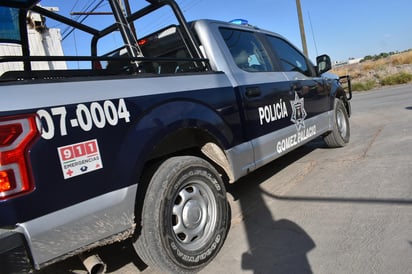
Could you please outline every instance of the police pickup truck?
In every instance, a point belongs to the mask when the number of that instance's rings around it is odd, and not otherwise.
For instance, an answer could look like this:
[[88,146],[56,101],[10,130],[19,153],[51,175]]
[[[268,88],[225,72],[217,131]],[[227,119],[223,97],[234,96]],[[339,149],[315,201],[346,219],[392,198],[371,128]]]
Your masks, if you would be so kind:
[[[20,54],[0,56],[0,65],[12,65],[20,69],[6,70],[0,77],[0,273],[30,272],[71,256],[88,254],[94,247],[130,239],[139,257],[151,267],[167,272],[182,273],[199,271],[217,255],[225,240],[230,222],[230,211],[226,197],[225,186],[317,137],[323,137],[328,147],[342,147],[349,142],[350,90],[336,77],[325,77],[332,64],[328,55],[318,56],[316,67],[294,46],[278,34],[254,27],[241,20],[230,23],[208,20],[187,22],[177,4],[172,0],[135,1],[144,6],[133,10],[128,4],[125,11],[117,0],[107,0],[111,15],[99,21],[99,28],[78,22],[42,6],[35,0],[3,0],[0,5],[0,42],[20,47]],[[90,40],[81,39],[89,53],[81,56],[67,55],[32,54],[27,31],[49,31],[27,23],[27,15],[34,13],[46,19],[48,23],[89,35]],[[173,14],[173,23],[139,36],[146,28],[143,19],[163,9]],[[67,68],[36,69],[36,64],[54,62],[67,64]],[[120,47],[110,48],[116,39],[121,40]]]

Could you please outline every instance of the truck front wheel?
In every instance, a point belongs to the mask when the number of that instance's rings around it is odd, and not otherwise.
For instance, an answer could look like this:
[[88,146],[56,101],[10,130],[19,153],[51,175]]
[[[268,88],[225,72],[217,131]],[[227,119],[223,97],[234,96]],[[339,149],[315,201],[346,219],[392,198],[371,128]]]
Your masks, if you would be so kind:
[[324,140],[327,146],[332,148],[341,147],[345,146],[349,141],[350,137],[350,128],[348,114],[346,109],[342,100],[335,98],[334,105],[334,109],[333,126],[332,131],[325,136]]
[[228,232],[228,226],[229,218],[225,187],[221,178],[213,166],[201,158],[190,156],[180,156],[167,159],[160,165],[151,178],[144,201],[141,222],[141,231],[134,243],[135,249],[145,263],[164,272],[173,273],[185,273],[196,272],[208,264],[216,255],[222,246]]

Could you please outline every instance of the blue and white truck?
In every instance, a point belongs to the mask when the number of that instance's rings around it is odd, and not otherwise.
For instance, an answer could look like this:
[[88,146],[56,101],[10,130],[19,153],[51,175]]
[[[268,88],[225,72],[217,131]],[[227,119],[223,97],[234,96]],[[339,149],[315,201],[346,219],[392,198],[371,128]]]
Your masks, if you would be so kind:
[[[322,137],[328,147],[343,147],[350,141],[350,87],[344,89],[338,78],[325,76],[332,63],[327,55],[318,56],[316,66],[283,36],[250,25],[243,21],[231,23],[210,20],[186,21],[178,5],[172,0],[147,0],[143,8],[124,11],[117,0],[107,0],[112,15],[100,29],[76,21],[40,6],[37,0],[5,0],[0,2],[0,42],[18,45],[22,54],[0,56],[0,64],[19,64],[21,69],[4,72],[0,77],[0,273],[30,272],[71,256],[86,254],[96,247],[131,238],[137,254],[149,266],[167,272],[182,273],[199,271],[217,255],[225,240],[230,222],[230,213],[225,190],[227,185],[315,138]],[[48,20],[74,29],[91,37],[83,43],[88,45],[90,54],[79,56],[41,56],[31,54],[26,25],[27,12],[33,12]],[[165,8],[174,15],[174,23],[139,37],[139,20]],[[85,64],[79,67],[35,69],[34,64],[42,62],[73,62]],[[107,37],[114,34],[122,40],[121,47],[108,49]]]

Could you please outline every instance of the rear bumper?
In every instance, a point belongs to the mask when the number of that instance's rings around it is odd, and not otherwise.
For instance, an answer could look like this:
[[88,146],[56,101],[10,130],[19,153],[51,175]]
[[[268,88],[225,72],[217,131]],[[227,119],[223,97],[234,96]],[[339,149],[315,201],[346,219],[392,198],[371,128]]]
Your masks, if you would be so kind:
[[26,241],[24,235],[18,232],[11,230],[0,229],[0,257],[1,273],[29,273],[33,270]]

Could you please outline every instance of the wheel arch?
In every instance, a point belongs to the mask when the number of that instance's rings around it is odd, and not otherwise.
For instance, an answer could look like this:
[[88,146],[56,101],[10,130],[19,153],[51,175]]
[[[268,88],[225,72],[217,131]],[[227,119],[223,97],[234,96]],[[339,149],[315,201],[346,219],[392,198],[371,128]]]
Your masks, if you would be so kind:
[[334,85],[333,84],[331,100],[331,105],[334,106],[334,99],[336,98],[342,100],[346,109],[347,113],[350,118],[351,114],[351,108],[350,103],[347,98],[345,90],[340,84],[338,80],[337,79]]
[[[226,161],[226,165],[224,170],[229,171],[227,158],[224,152],[227,149],[235,145],[237,135],[232,128],[217,111],[208,106],[198,102],[190,101],[175,100],[157,106],[144,112],[139,119],[135,120],[122,141],[116,160],[116,167],[113,176],[123,185],[132,185],[137,183],[142,175],[141,172],[150,164],[169,155],[174,155],[181,154],[185,152],[204,157],[206,157],[210,160],[225,155]],[[215,145],[206,145],[208,143],[212,143]],[[204,145],[206,149],[201,150]],[[220,167],[222,162],[218,162]]]
[[181,155],[188,154],[202,157],[210,162],[218,169],[220,173],[224,173],[223,175],[227,177],[230,182],[232,182],[234,178],[232,169],[228,159],[218,139],[207,131],[197,128],[182,128],[170,134],[161,141],[150,154],[149,162],[154,161],[157,159],[163,159],[171,155]]
[[227,184],[234,181],[234,177],[232,167],[223,149],[216,138],[206,131],[198,128],[183,128],[173,132],[162,138],[148,155],[146,160],[141,170],[143,170],[138,179],[138,200],[144,199],[147,187],[153,174],[164,160],[170,157],[174,156],[193,155],[204,159],[211,163],[221,175],[223,180]]
[[[147,144],[142,151],[136,161],[136,166],[135,170],[141,170],[141,162],[146,166],[153,163],[171,156],[182,155],[192,155],[204,158],[213,164],[219,171],[222,174],[233,181],[233,173],[230,162],[225,153],[225,149],[232,147],[234,142],[235,134],[230,127],[218,113],[209,107],[199,103],[186,101],[187,102],[170,102],[158,107],[140,121],[136,131],[140,131],[138,128],[147,127],[147,124],[151,124],[152,129],[148,135],[146,135],[142,143]],[[163,115],[173,108],[173,115],[169,116]]]

